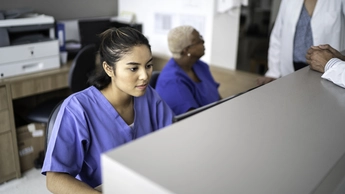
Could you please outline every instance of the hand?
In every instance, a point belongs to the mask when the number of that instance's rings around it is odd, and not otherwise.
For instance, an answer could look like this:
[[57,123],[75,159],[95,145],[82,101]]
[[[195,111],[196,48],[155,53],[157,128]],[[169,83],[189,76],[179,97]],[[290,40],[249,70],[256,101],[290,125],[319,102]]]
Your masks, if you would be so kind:
[[345,56],[344,56],[338,51],[332,47],[328,44],[324,44],[326,45],[319,45],[318,48],[328,50],[336,57],[334,58],[338,58],[344,61],[345,61]]
[[306,56],[307,62],[309,64],[311,69],[324,73],[324,69],[327,62],[332,58],[337,58],[336,55],[342,55],[334,49],[328,45],[322,45],[321,47],[319,46],[312,46],[312,47],[308,49]]
[[275,80],[276,80],[276,78],[268,77],[259,77],[257,80],[257,85],[263,85]]

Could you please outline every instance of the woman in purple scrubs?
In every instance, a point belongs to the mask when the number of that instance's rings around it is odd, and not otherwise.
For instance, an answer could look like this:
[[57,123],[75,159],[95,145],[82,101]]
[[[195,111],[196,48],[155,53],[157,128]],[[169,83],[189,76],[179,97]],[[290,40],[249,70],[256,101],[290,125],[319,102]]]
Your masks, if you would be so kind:
[[155,89],[162,98],[170,107],[176,115],[178,115],[214,102],[221,99],[218,89],[219,85],[214,79],[208,65],[199,59],[204,55],[205,50],[203,38],[196,29],[188,25],[176,27],[170,30],[168,36],[168,45],[173,57],[167,62],[167,63],[159,75]]
[[46,176],[48,189],[53,193],[100,193],[93,188],[103,183],[101,177],[100,154],[171,124],[174,114],[169,107],[149,85],[152,69],[152,56],[149,43],[145,36],[133,28],[125,27],[123,28],[112,28],[107,30],[100,35],[101,41],[99,52],[101,60],[101,70],[89,80],[92,86],[80,92],[70,95],[62,104],[56,120],[48,146],[42,172]]

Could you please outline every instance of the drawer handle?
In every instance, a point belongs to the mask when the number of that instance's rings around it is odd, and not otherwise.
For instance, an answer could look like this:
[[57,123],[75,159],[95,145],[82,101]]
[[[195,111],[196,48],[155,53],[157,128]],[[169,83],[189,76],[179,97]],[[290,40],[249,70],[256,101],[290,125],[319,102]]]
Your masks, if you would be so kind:
[[43,65],[42,63],[38,63],[34,64],[31,64],[23,65],[22,68],[24,72],[29,72],[36,71],[42,69]]

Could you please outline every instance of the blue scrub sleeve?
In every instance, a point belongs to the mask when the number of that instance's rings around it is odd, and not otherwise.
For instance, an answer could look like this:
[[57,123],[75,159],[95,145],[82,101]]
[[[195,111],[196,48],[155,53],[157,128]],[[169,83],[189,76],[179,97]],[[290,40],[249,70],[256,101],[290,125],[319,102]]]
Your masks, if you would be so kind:
[[173,110],[176,115],[186,112],[192,108],[196,108],[199,107],[199,106],[191,90],[186,83],[182,83],[181,80],[177,79],[175,80],[171,80],[166,84],[169,86],[169,90],[163,90],[165,91],[160,93],[161,96],[171,108]]
[[50,171],[67,173],[74,177],[75,177],[79,174],[83,164],[84,160],[84,154],[88,147],[89,143],[86,139],[87,134],[87,130],[85,126],[85,121],[78,119],[78,116],[73,115],[67,108],[61,110],[58,116],[50,140],[45,160],[45,164],[51,164],[43,167],[42,172],[44,175],[46,171]]

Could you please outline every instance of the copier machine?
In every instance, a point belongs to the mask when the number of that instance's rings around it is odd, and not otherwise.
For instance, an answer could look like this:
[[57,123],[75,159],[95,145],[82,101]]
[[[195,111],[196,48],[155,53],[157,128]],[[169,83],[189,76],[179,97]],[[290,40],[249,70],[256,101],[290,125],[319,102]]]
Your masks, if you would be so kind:
[[53,17],[42,14],[30,13],[23,14],[15,18],[6,18],[3,13],[0,12],[0,79],[23,74],[45,70],[56,68],[60,67],[59,50],[59,45],[58,41],[55,37],[55,21]]

